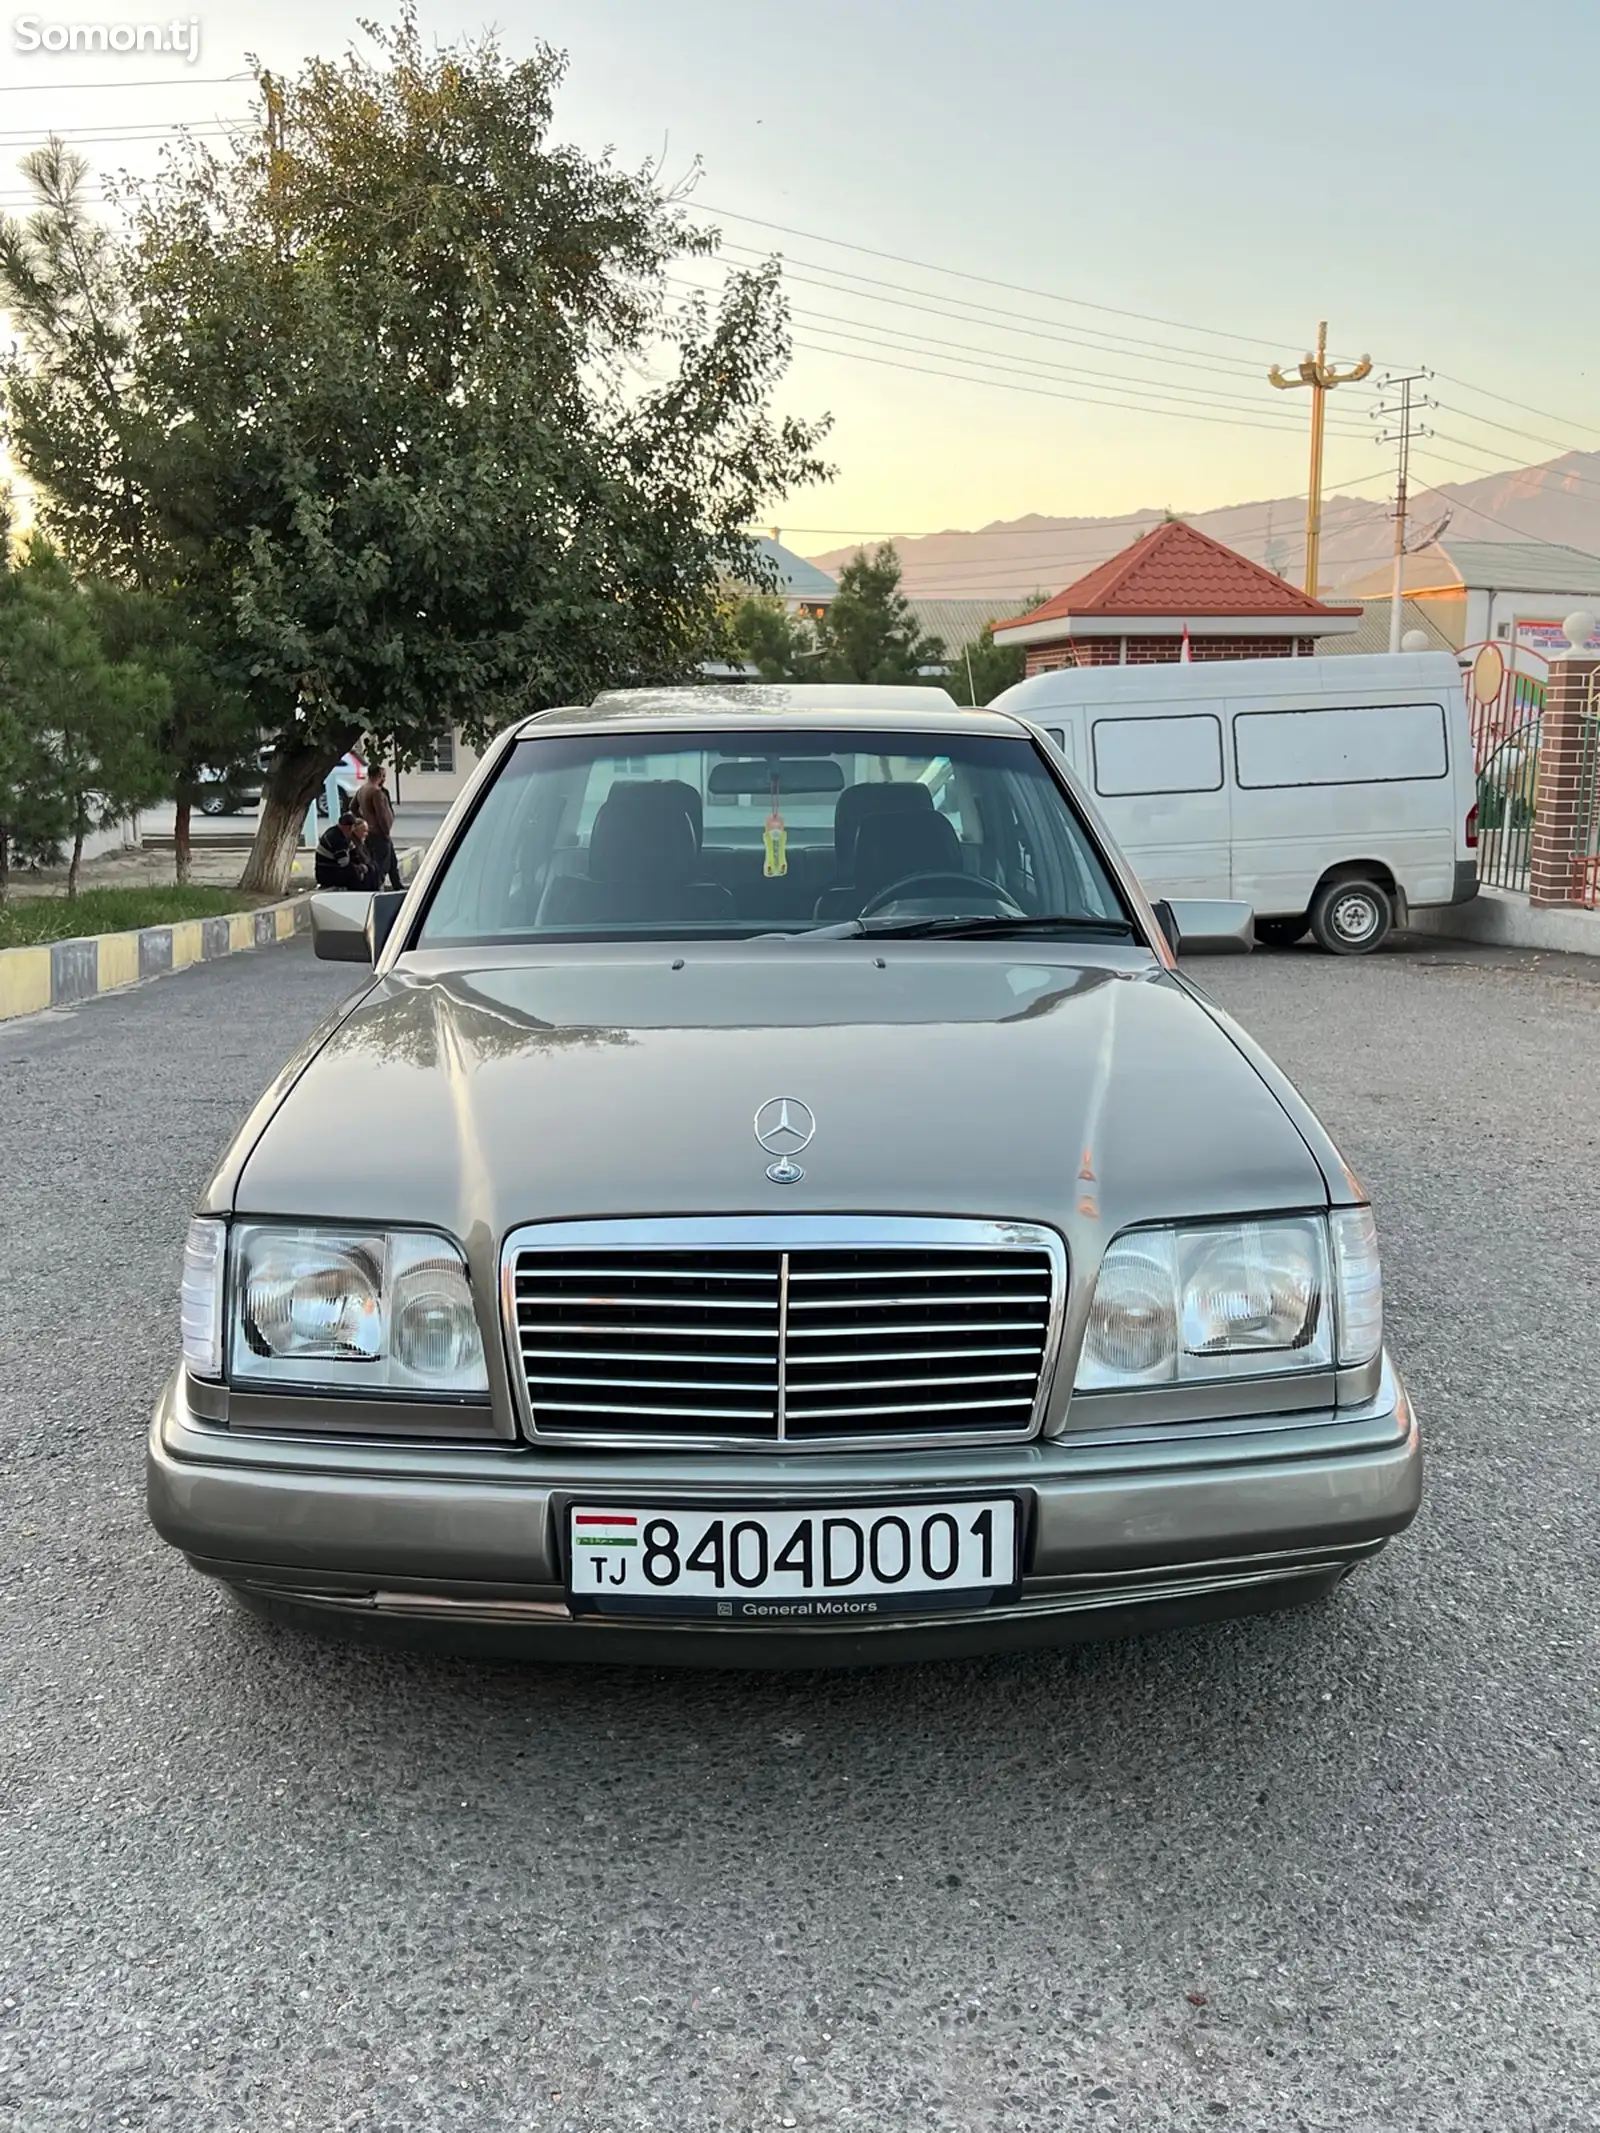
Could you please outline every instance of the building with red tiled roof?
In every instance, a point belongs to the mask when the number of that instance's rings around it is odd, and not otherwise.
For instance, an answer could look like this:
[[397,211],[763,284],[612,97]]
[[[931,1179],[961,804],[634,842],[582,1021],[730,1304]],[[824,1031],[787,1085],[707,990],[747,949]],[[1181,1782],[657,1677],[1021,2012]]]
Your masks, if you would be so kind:
[[1186,631],[1192,660],[1313,655],[1318,637],[1354,632],[1361,625],[1362,608],[1327,606],[1184,521],[1172,520],[1154,528],[1037,609],[994,626],[995,642],[1025,647],[1027,675],[1069,666],[1173,662],[1181,658]]

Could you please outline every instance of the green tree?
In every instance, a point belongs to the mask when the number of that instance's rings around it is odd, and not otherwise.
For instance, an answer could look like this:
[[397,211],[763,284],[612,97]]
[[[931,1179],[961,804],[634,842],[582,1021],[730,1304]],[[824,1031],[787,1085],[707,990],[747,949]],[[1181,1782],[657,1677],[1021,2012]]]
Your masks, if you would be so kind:
[[[893,547],[885,542],[870,553],[861,549],[840,571],[837,591],[817,628],[820,653],[818,680],[845,682],[914,683],[943,678],[945,652],[941,639],[921,634],[902,591],[900,562]],[[938,670],[933,677],[922,671],[928,667]]]
[[35,516],[78,572],[149,589],[160,571],[153,553],[150,499],[141,474],[153,451],[135,359],[128,250],[91,211],[84,192],[90,166],[54,137],[20,162],[35,205],[27,219],[0,214],[0,298],[20,339],[0,367],[7,437],[12,454],[36,484]]
[[993,622],[986,622],[974,642],[951,656],[946,685],[958,703],[982,706],[989,704],[1005,689],[1024,679],[1025,651],[1023,647],[995,641]]
[[157,744],[175,805],[175,872],[180,883],[191,876],[190,820],[200,768],[231,768],[257,745],[257,717],[227,672],[227,647],[207,646],[177,577],[178,551],[162,522],[155,491],[160,484],[167,527],[182,528],[199,514],[174,491],[184,457],[164,447],[136,362],[131,259],[86,204],[87,162],[54,139],[22,160],[36,206],[27,220],[0,216],[0,291],[22,340],[0,369],[10,443],[38,485],[36,510],[41,526],[87,580],[97,628],[114,663],[131,659],[166,678],[171,702]]
[[512,63],[493,42],[428,51],[409,12],[375,37],[379,57],[311,62],[289,83],[260,76],[264,127],[221,157],[196,144],[145,195],[136,220],[134,361],[153,419],[134,444],[201,630],[236,647],[235,682],[257,702],[276,753],[246,887],[281,887],[308,803],[339,756],[360,739],[404,768],[454,725],[475,743],[519,713],[617,684],[691,675],[714,639],[722,579],[745,572],[751,549],[740,529],[795,483],[820,478],[819,426],[771,416],[769,396],[788,359],[787,321],[774,266],[729,274],[718,299],[672,300],[666,274],[679,259],[715,249],[652,171],[632,176],[552,139],[553,101],[564,63],[547,48]]
[[192,875],[192,816],[203,775],[229,777],[242,784],[254,779],[261,741],[258,709],[246,692],[228,679],[228,648],[207,643],[180,599],[149,594],[102,581],[88,587],[100,637],[110,659],[133,661],[166,685],[165,709],[152,738],[162,769],[163,785],[175,801],[175,875],[182,884]]
[[756,668],[763,681],[794,682],[817,679],[819,646],[812,625],[803,618],[790,614],[779,596],[753,595],[743,598],[730,621],[733,657]]
[[0,583],[0,839],[32,848],[60,841],[71,846],[67,893],[76,896],[85,840],[90,832],[121,819],[159,794],[163,781],[156,731],[170,704],[167,685],[135,662],[109,659],[97,631],[92,601],[73,581],[59,555],[42,539],[33,540],[20,563]]

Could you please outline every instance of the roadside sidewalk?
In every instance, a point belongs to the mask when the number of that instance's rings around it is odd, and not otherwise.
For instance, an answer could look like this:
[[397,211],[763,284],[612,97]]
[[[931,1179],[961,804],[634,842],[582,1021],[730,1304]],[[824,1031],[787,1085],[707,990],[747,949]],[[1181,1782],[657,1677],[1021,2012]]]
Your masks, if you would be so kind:
[[[0,1022],[71,1005],[206,961],[287,941],[310,927],[309,878],[292,884],[292,894],[284,901],[214,917],[179,920],[129,931],[84,935],[44,944],[0,950]],[[85,887],[145,886],[148,879],[135,873],[109,877],[103,868],[124,859],[165,859],[167,870],[154,877],[159,886],[170,882],[171,852],[163,854],[123,854],[84,872]],[[401,878],[409,884],[425,848],[412,846],[398,852]]]

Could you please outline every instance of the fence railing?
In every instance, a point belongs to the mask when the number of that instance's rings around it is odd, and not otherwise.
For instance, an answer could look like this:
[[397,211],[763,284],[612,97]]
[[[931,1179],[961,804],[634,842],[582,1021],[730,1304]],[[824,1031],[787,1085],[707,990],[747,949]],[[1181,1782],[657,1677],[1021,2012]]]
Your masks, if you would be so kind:
[[1544,708],[1549,662],[1529,647],[1504,645],[1493,640],[1465,650],[1475,654],[1463,675],[1476,766],[1482,771],[1501,746],[1531,720],[1537,719]]
[[1541,716],[1526,717],[1491,753],[1478,772],[1478,880],[1485,885],[1524,892],[1528,890],[1535,812]]

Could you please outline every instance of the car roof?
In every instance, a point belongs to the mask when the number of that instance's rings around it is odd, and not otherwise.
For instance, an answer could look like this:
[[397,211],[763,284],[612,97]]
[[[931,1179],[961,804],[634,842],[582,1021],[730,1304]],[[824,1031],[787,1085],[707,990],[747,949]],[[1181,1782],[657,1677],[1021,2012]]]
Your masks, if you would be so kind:
[[519,728],[520,735],[603,725],[628,729],[745,728],[772,719],[840,730],[860,729],[1014,735],[1023,730],[1022,722],[1007,713],[957,706],[945,690],[930,687],[841,684],[799,685],[744,683],[725,686],[693,686],[607,691],[585,707],[559,707],[533,716]]

